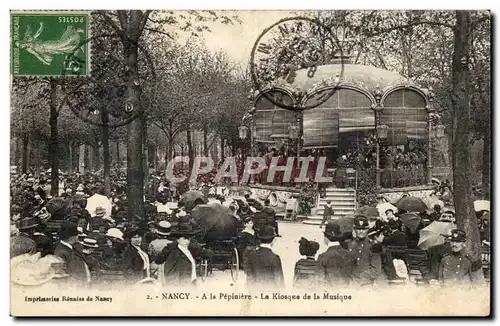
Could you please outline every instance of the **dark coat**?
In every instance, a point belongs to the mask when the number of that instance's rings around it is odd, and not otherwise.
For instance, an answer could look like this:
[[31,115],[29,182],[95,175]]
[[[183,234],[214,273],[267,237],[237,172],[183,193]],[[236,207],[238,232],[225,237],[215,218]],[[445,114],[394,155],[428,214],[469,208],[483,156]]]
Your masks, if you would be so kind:
[[52,253],[53,247],[52,239],[45,234],[41,233],[35,232],[32,237],[32,240],[35,241],[37,247],[37,251],[41,253],[41,257],[43,257],[47,255]]
[[139,281],[143,279],[147,276],[144,269],[144,262],[139,254],[137,249],[131,245],[128,245],[125,249],[123,253],[122,259],[122,263],[124,274],[126,279],[134,283]]
[[84,259],[79,251],[74,249],[73,250],[59,242],[56,246],[54,251],[54,255],[59,257],[64,260],[65,264],[65,270],[67,274],[69,274],[70,281],[73,282],[83,284],[87,283],[87,275],[85,265],[86,264]]
[[246,264],[246,260],[248,255],[247,251],[252,250],[254,250],[259,246],[260,242],[255,233],[254,235],[253,235],[247,232],[241,232],[238,237],[237,248],[240,261],[242,262],[241,265],[243,269]]
[[[162,252],[157,258],[155,262],[158,264],[164,263],[164,272],[165,280],[166,284],[170,284],[174,286],[181,286],[192,285],[191,272],[192,274],[192,265],[190,260],[186,256],[178,247],[177,241],[166,246]],[[194,259],[196,257],[194,253],[190,249],[190,251]]]
[[317,278],[318,262],[313,259],[315,258],[308,258],[304,259],[300,259],[296,264],[295,263],[293,284],[294,288],[304,290],[314,290],[317,286]]
[[382,272],[381,259],[380,253],[372,249],[372,245],[366,237],[364,240],[353,240],[348,243],[348,249],[352,255],[351,266],[352,266],[351,279],[355,284],[363,286],[372,284],[376,280],[379,278]]
[[407,244],[407,237],[405,233],[401,231],[398,230],[384,238],[383,243],[384,246],[406,246]]
[[352,269],[353,268],[352,255],[349,251],[343,248],[339,245],[330,247],[323,253],[318,256],[317,267],[318,287],[325,287],[331,289],[340,286],[345,286],[349,285]]
[[278,291],[284,289],[284,279],[281,261],[279,256],[274,253],[271,249],[264,247],[259,247],[258,249],[248,254],[245,269],[247,276],[247,283],[249,290],[254,291],[260,289],[270,292],[274,290]]

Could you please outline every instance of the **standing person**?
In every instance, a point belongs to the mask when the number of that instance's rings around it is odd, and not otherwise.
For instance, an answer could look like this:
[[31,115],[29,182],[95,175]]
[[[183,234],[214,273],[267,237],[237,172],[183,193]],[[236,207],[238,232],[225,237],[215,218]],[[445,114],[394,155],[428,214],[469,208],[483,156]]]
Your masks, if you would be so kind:
[[322,228],[325,223],[327,223],[334,214],[333,208],[332,208],[330,199],[328,200],[324,206],[323,219],[319,227]]
[[315,256],[320,247],[318,243],[314,241],[310,241],[302,237],[299,242],[299,253],[305,257],[296,262],[294,270],[294,274],[293,283],[294,288],[299,289],[306,291],[314,290],[317,286],[316,273],[318,267],[318,263],[315,259]]
[[244,224],[244,228],[241,232],[238,237],[238,248],[237,248],[239,256],[243,270],[246,263],[247,258],[248,254],[247,251],[254,251],[259,245],[259,240],[253,228],[254,223],[250,216],[245,217],[243,222]]
[[362,215],[357,215],[354,219],[354,226],[353,231],[354,239],[348,242],[347,247],[353,257],[352,264],[351,283],[361,286],[372,285],[376,279],[378,279],[381,273],[381,267],[380,244],[372,245],[367,237],[369,229],[369,225],[367,217]]
[[448,254],[441,260],[439,268],[439,280],[444,285],[472,284],[475,280],[473,273],[477,271],[481,268],[481,261],[473,261],[472,257],[465,253],[465,249],[466,235],[465,231],[458,229],[453,229],[448,239],[451,245],[452,253]]
[[124,233],[124,238],[127,243],[123,253],[123,258],[122,262],[124,273],[126,280],[135,283],[150,277],[150,263],[148,254],[141,249],[140,247],[142,239],[141,235],[143,234],[142,230],[136,228],[132,228]]
[[247,285],[251,293],[261,290],[265,290],[269,292],[284,290],[284,279],[282,266],[280,257],[272,251],[272,247],[274,243],[276,235],[273,226],[265,225],[258,231],[258,237],[261,243],[258,249],[248,255],[245,268],[247,276]]
[[[173,242],[170,238],[171,232],[171,224],[167,221],[160,221],[156,226],[155,231],[156,239],[151,242],[148,247],[148,253],[150,257],[154,257],[158,256],[162,252],[165,247]],[[164,275],[164,264],[157,265],[153,260],[151,267],[151,273],[155,275]]]
[[338,223],[329,220],[324,232],[324,240],[328,250],[318,256],[317,266],[318,286],[319,288],[324,287],[331,289],[339,286],[344,287],[349,285],[352,267],[352,256],[350,251],[342,247],[340,243],[343,239],[343,234]]
[[72,246],[78,242],[78,237],[79,233],[77,228],[77,224],[64,221],[59,232],[59,238],[60,240],[54,251],[54,255],[60,257],[64,262],[64,270],[69,276],[69,281],[79,284],[90,284],[91,278],[90,270],[81,253]]
[[176,238],[176,242],[171,243],[164,248],[161,254],[154,258],[157,264],[164,264],[164,273],[158,275],[158,279],[162,284],[177,287],[196,287],[197,274],[195,256],[189,248],[192,239],[199,231],[194,229],[191,223],[180,223],[172,233],[172,236]]
[[264,202],[264,207],[262,211],[267,214],[267,223],[265,224],[271,225],[275,228],[275,232],[277,235],[277,237],[282,237],[279,233],[279,229],[278,222],[277,222],[275,210],[270,206],[270,200],[266,198]]

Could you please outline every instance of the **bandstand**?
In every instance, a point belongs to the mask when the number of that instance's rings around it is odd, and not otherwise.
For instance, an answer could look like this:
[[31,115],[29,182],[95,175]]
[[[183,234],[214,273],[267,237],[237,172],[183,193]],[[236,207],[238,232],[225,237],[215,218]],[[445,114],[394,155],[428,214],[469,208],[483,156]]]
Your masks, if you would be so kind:
[[[307,69],[297,70],[293,77],[278,81],[268,88],[255,92],[252,100],[254,107],[251,111],[252,136],[256,147],[278,147],[292,139],[290,130],[298,130],[297,152],[301,155],[308,151],[319,152],[334,160],[345,152],[354,139],[375,139],[374,164],[376,185],[382,193],[384,188],[402,188],[411,186],[417,189],[429,189],[433,176],[433,164],[431,150],[432,139],[444,136],[444,127],[435,119],[432,90],[421,87],[397,73],[371,66],[356,64],[330,64],[317,67],[315,74],[311,78]],[[386,160],[387,153],[401,153],[413,144],[419,144],[422,155],[415,160],[420,163],[412,169],[412,184],[406,180],[393,182],[392,177],[398,173],[405,175]],[[314,108],[310,103],[323,94],[328,95],[328,99]],[[272,103],[287,103],[286,109]],[[356,191],[355,185],[344,191]],[[347,205],[346,211],[356,204],[355,199],[353,204]],[[336,188],[335,184],[328,188]],[[270,101],[269,96],[276,100]]]

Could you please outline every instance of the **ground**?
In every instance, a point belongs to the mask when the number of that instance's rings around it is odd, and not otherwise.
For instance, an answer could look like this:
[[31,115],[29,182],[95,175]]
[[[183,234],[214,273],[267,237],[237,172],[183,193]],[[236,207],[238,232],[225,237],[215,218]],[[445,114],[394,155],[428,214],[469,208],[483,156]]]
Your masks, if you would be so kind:
[[[279,233],[283,236],[276,238],[273,248],[273,251],[280,256],[282,263],[286,287],[287,289],[291,289],[292,282],[295,263],[301,258],[299,251],[299,241],[302,236],[309,240],[317,241],[320,245],[319,253],[323,252],[326,248],[322,231],[317,225],[310,225],[299,223],[279,222]],[[204,282],[200,282],[198,286],[200,290],[217,288],[221,292],[237,292],[244,291],[246,279],[243,271],[239,271],[238,279],[236,283],[232,281],[230,270],[223,271],[215,270]]]

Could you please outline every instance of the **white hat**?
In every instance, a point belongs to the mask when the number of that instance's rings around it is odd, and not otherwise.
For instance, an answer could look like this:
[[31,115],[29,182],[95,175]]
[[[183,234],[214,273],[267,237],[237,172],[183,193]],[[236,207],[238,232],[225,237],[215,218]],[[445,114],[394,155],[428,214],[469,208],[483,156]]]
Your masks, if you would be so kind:
[[347,158],[347,156],[346,155],[342,155],[342,157],[345,161]]
[[157,213],[163,213],[170,214],[172,213],[168,206],[166,205],[159,204],[157,207]]
[[156,233],[160,235],[169,235],[171,230],[171,223],[163,220],[159,222],[156,227]]
[[183,217],[187,215],[187,213],[183,210],[182,210],[176,214],[178,218],[179,217]]
[[117,238],[118,239],[123,240],[123,232],[116,228],[112,228],[107,231],[106,236],[111,237]]
[[86,247],[93,248],[97,248],[98,246],[97,241],[94,239],[90,238],[86,238],[82,241],[79,241],[79,243]]

